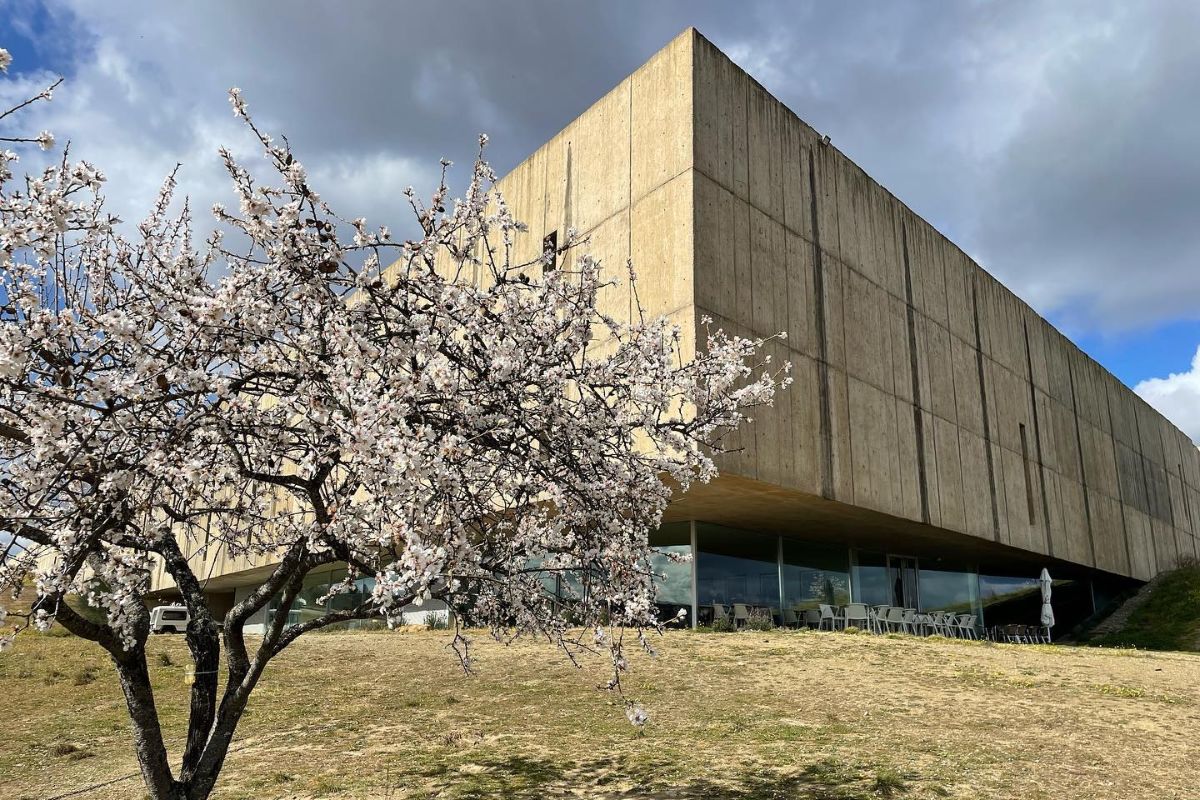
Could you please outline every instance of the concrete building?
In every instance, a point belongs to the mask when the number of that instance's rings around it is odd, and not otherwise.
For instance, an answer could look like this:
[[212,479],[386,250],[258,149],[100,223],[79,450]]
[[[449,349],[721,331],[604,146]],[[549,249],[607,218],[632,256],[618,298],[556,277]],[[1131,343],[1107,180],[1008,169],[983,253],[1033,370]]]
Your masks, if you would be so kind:
[[[709,619],[713,605],[739,603],[781,610],[848,601],[978,611],[984,622],[1037,622],[1032,583],[1043,566],[1061,581],[1056,591],[1061,628],[1088,615],[1107,597],[1199,553],[1200,457],[1193,442],[776,99],[693,29],[687,30],[503,178],[500,188],[529,231],[517,244],[522,256],[536,257],[546,236],[572,227],[591,237],[587,250],[617,271],[631,258],[639,275],[638,295],[649,311],[666,315],[703,343],[702,317],[741,335],[789,334],[769,346],[776,360],[794,364],[795,384],[738,436],[737,451],[721,457],[722,477],[677,499],[654,543],[696,553],[692,565],[666,565],[663,604],[691,607],[693,621]],[[215,588],[233,588],[266,567],[230,564],[216,569]],[[628,314],[631,292],[620,285],[602,299],[609,312]]]

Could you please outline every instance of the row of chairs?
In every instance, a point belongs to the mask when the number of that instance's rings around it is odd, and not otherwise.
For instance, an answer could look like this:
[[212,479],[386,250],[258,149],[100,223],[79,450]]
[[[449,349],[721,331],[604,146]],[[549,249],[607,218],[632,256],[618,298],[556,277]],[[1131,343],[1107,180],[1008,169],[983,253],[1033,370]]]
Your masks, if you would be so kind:
[[1050,628],[1043,626],[1034,626],[1009,624],[1007,625],[994,626],[987,631],[987,635],[990,640],[998,642],[1038,644],[1051,644]]
[[[776,609],[762,608],[746,604],[734,603],[728,608],[720,604],[713,604],[714,620],[731,619],[737,628],[746,625],[752,617],[769,614],[785,627],[798,627],[802,625],[823,630],[842,630],[851,626],[877,634],[897,632],[919,635],[939,635],[951,638],[978,639],[980,635],[977,615],[940,612],[921,613],[913,609],[881,605],[871,606],[861,603],[851,603],[839,608],[821,603],[817,609],[783,609],[781,615]],[[1051,643],[1050,630],[1045,626],[1009,625],[989,627],[985,636],[992,641],[1014,643]]]
[[942,611],[925,613],[909,608],[903,608],[884,605],[871,606],[861,603],[849,603],[840,612],[833,607],[822,603],[817,611],[817,628],[822,629],[837,630],[852,626],[877,634],[897,632],[919,635],[941,635],[950,638],[978,639],[977,616],[968,614],[953,614]]
[[774,616],[774,609],[764,609],[746,604],[734,603],[728,609],[725,605],[718,603],[712,603],[714,623],[722,621],[731,620],[737,628],[747,624],[752,617],[767,614]]

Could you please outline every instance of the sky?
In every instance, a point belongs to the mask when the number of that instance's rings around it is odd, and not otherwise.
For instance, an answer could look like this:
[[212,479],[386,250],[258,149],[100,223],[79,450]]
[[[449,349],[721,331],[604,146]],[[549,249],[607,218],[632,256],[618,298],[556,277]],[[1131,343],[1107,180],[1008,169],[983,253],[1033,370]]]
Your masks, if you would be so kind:
[[25,118],[28,126],[48,129],[107,172],[109,203],[130,219],[145,213],[167,171],[182,162],[180,185],[199,209],[232,197],[215,152],[219,143],[246,154],[253,146],[229,110],[227,89],[239,85],[261,125],[286,134],[323,195],[343,214],[391,224],[404,217],[401,189],[432,190],[441,157],[469,163],[478,133],[490,134],[489,158],[502,175],[685,28],[692,24],[798,114],[1120,378],[1200,442],[1200,45],[1200,2],[1084,0],[933,3],[915,2],[574,2],[221,2],[169,3],[0,0],[0,44],[15,57],[7,80],[0,80],[0,107],[60,74],[67,79],[51,103]]

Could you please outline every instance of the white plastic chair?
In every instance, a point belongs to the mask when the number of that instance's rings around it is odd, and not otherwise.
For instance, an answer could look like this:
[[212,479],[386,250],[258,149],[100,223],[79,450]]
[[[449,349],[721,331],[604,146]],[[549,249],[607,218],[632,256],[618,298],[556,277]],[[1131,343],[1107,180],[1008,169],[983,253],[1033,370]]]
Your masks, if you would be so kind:
[[751,615],[749,609],[746,604],[733,603],[733,617],[735,626],[744,625],[749,621]]
[[845,608],[843,621],[845,628],[854,625],[861,629],[869,629],[870,621],[867,606],[861,603],[850,603]]
[[824,630],[828,621],[830,631],[837,630],[839,625],[844,620],[841,616],[836,614],[831,606],[826,604],[819,604],[820,616],[818,629]]
[[889,607],[885,620],[890,631],[897,628],[900,632],[911,631],[910,622],[905,619],[905,609],[897,607]]
[[872,609],[874,628],[875,633],[880,634],[885,633],[887,626],[887,613],[890,606],[885,604],[875,605]]

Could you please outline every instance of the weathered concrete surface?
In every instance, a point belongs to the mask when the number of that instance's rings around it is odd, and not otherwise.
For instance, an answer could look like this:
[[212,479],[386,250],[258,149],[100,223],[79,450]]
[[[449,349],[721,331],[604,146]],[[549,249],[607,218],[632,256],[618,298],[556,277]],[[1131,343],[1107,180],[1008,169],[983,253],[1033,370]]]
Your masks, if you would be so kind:
[[[753,425],[729,437],[719,480],[676,501],[668,515],[909,551],[924,541],[939,552],[1083,565],[1145,580],[1196,550],[1200,511],[1200,456],[1187,438],[962,252],[813,130],[695,31],[687,30],[504,177],[498,187],[529,232],[516,236],[515,259],[535,260],[548,233],[574,228],[589,237],[586,250],[603,262],[616,283],[601,296],[603,310],[618,317],[630,314],[632,298],[623,265],[631,258],[638,272],[638,296],[649,312],[669,315],[685,331],[685,356],[704,340],[702,315],[732,334],[767,337],[786,331],[787,339],[766,345],[776,362],[792,361],[795,383],[772,408],[757,411]],[[262,565],[224,562],[217,552],[214,576]]]
[[691,33],[695,127],[695,313],[710,315],[735,332],[764,336],[787,330],[784,355],[798,364],[797,385],[780,407],[760,413],[743,440],[745,451],[722,458],[725,472],[870,511],[959,533],[1037,555],[1144,579],[1197,552],[1198,451],[1181,432],[1083,353],[1031,309],[770,95],[706,40]]

